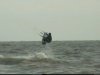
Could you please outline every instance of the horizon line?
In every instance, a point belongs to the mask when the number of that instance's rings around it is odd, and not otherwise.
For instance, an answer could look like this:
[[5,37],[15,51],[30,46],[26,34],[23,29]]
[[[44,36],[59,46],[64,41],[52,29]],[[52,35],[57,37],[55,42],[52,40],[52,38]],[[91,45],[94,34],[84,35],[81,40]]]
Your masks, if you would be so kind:
[[[14,40],[9,40],[11,41],[4,40],[6,41],[0,41],[1,42],[33,42],[31,41],[36,42],[34,41],[39,42],[37,41],[42,42],[39,40],[16,40],[18,41]],[[51,42],[60,41],[100,41],[100,40],[55,40]]]

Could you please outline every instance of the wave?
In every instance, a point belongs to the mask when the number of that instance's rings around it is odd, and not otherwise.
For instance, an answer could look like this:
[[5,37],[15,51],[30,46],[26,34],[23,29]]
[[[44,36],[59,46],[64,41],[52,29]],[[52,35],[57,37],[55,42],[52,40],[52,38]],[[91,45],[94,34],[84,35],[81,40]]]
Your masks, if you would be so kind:
[[17,64],[21,64],[19,63],[26,64],[36,62],[36,63],[38,62],[42,62],[46,63],[44,62],[49,63],[57,63],[62,62],[62,61],[56,58],[55,57],[52,51],[52,50],[51,46],[50,48],[48,44],[44,49],[45,50],[38,51],[40,52],[31,53],[27,55],[23,55],[22,57],[22,55],[18,56],[8,56],[0,55],[0,64],[10,65]]
[[27,64],[31,62],[31,63],[35,62],[34,63],[40,62],[53,63],[57,63],[62,61],[60,60],[59,59],[50,57],[50,55],[48,55],[42,52],[38,52],[33,55],[19,56],[11,56],[7,57],[9,56],[0,55],[0,64],[11,65],[18,64],[22,64],[20,63],[25,64]]
[[17,64],[23,61],[24,60],[26,59],[23,58],[17,58],[13,56],[9,56],[8,58],[8,56],[0,55],[0,64],[10,65]]

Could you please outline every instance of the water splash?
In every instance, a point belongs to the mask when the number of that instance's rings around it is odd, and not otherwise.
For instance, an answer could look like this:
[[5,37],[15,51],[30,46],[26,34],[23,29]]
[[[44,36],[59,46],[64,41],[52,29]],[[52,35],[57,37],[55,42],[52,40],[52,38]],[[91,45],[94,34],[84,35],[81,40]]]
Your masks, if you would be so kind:
[[45,54],[48,58],[54,58],[53,50],[50,46],[49,44],[46,44],[43,50],[40,51]]

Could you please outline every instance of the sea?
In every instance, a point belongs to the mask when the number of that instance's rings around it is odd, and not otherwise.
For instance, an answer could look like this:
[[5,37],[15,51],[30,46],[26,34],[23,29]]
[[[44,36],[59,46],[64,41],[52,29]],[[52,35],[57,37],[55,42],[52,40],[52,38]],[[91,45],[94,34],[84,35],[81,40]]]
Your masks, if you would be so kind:
[[8,41],[2,42],[0,42],[0,74],[100,74],[100,41],[96,40],[88,40],[86,41],[54,41],[46,45],[42,45],[41,42],[42,41],[12,41],[6,42]]

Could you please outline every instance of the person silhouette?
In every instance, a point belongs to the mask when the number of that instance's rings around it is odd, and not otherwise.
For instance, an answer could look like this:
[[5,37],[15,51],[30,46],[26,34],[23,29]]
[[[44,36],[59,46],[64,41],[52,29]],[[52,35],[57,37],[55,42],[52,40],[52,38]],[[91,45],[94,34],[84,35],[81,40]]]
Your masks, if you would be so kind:
[[51,33],[44,32],[44,33],[41,32],[42,35],[40,35],[42,38],[42,44],[45,45],[47,44],[45,43],[49,43],[53,40],[52,39]]

